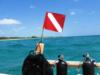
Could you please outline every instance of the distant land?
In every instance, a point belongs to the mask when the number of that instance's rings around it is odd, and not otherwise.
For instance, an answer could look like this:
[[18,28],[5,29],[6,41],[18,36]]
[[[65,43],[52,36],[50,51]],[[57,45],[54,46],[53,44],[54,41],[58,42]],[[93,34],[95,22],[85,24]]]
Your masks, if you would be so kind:
[[0,37],[0,40],[8,40],[13,39],[11,40],[16,39],[27,39],[38,38],[37,36],[33,36],[29,37]]
[[[29,37],[0,37],[0,40],[10,40],[23,39],[29,39],[36,38],[40,38],[42,36],[31,36]],[[63,37],[90,37],[93,36],[91,37],[95,36],[100,37],[100,35],[85,35],[83,36],[44,36],[44,38],[50,38]]]

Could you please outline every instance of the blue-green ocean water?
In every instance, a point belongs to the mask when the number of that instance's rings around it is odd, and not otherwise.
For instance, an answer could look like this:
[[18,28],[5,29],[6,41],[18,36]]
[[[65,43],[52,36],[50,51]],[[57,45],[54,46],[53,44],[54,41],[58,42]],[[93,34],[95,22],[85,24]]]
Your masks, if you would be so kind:
[[[44,54],[46,58],[51,59],[57,59],[57,55],[62,54],[64,54],[65,58],[65,60],[83,60],[83,59],[82,55],[87,52],[89,52],[92,58],[93,58],[98,62],[100,62],[100,36],[86,36],[82,37],[67,37],[51,38],[45,38],[44,40],[45,46],[45,50]],[[28,54],[30,50],[34,50],[35,48],[36,43],[39,42],[39,39],[30,39],[28,40],[14,40],[4,41],[0,41],[0,73],[3,73],[13,75],[22,75],[21,73],[21,69],[23,62],[25,58]],[[69,74],[70,75],[77,75],[77,68],[69,68],[68,72]],[[98,68],[96,68],[96,75],[99,75],[100,73],[100,69]],[[80,72],[78,73],[81,73],[81,69],[80,67]]]

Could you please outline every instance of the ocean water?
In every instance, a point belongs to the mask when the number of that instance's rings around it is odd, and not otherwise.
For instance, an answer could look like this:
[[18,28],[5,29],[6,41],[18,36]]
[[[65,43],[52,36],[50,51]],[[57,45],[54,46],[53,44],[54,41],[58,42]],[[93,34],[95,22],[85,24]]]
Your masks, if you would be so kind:
[[[95,62],[100,62],[100,36],[86,36],[82,37],[68,37],[46,38],[44,40],[45,45],[45,49],[44,54],[47,59],[53,59],[57,60],[57,56],[60,54],[63,54],[65,58],[65,60],[77,60],[82,61],[83,59],[82,55],[87,52],[90,53],[91,57],[97,61]],[[0,73],[2,73],[12,75],[22,75],[21,73],[22,65],[24,60],[28,54],[30,50],[34,50],[35,48],[36,43],[39,42],[39,39],[30,39],[28,40],[12,40],[0,41]],[[77,75],[82,73],[81,68],[78,69],[81,71],[77,72],[77,68],[74,67],[70,68],[69,66],[68,73],[70,75]],[[98,68],[96,68],[96,75],[100,75],[100,69]],[[54,73],[56,74],[55,70],[56,70],[54,67]]]

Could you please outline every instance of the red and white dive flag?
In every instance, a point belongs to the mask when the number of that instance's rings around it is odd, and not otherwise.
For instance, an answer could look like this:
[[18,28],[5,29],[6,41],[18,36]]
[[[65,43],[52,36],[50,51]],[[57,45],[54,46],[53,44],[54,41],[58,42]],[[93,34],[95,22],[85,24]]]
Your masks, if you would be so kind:
[[58,32],[62,32],[63,30],[65,18],[65,15],[56,13],[47,12],[45,18],[43,28],[46,29]]

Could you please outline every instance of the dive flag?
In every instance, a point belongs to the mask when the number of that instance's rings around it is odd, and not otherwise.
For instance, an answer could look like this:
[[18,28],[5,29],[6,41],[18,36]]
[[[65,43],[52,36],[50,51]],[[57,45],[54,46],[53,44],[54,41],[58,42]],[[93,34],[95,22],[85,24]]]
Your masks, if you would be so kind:
[[63,30],[65,18],[65,15],[56,13],[48,12],[47,12],[45,16],[45,18],[43,28],[46,29],[58,32],[62,32]]

